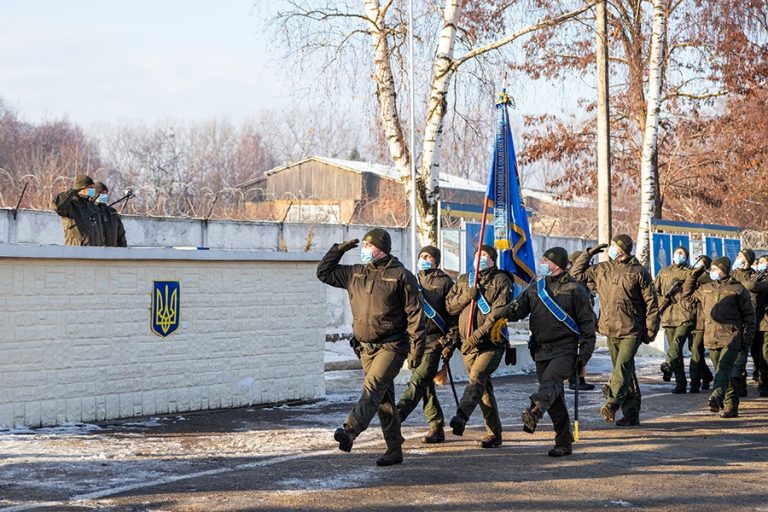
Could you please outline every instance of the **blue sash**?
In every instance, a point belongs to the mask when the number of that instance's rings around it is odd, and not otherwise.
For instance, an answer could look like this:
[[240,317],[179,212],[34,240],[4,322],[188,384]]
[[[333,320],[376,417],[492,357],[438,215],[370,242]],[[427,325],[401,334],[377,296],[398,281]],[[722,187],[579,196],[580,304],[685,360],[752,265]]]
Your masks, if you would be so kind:
[[540,278],[537,283],[538,293],[539,298],[556,319],[564,324],[577,335],[581,338],[581,333],[579,328],[575,321],[550,297],[546,290],[545,283],[545,278]]
[[[483,297],[482,293],[478,293],[478,297],[476,301],[478,308],[484,315],[489,315],[491,308],[487,300]],[[468,274],[468,285],[471,287],[474,282],[474,271],[470,271]]]
[[435,323],[435,324],[442,332],[444,335],[447,331],[447,325],[445,322],[431,304],[422,296],[422,300],[421,301],[423,310],[426,316]]

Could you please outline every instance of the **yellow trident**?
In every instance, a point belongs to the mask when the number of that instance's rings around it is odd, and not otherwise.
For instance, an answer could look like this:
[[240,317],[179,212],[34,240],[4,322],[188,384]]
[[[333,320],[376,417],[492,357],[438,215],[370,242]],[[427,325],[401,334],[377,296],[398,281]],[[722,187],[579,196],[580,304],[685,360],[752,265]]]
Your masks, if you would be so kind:
[[166,284],[164,292],[164,297],[159,288],[156,292],[155,323],[162,329],[163,334],[167,334],[171,326],[176,323],[177,313],[177,297],[178,289],[175,289],[172,293],[169,301],[169,288]]

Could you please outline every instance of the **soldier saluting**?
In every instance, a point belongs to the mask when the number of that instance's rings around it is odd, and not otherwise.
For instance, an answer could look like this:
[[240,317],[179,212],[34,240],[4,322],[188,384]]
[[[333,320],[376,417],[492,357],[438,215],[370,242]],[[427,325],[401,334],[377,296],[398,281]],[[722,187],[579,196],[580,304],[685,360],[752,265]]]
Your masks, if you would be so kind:
[[96,194],[93,180],[89,176],[79,175],[75,179],[73,188],[59,194],[53,199],[54,209],[60,217],[64,230],[65,244],[71,246],[104,246],[103,230],[99,213],[95,206],[90,201]]
[[563,247],[553,247],[544,252],[539,269],[540,278],[525,290],[514,302],[502,309],[498,317],[514,321],[521,320],[530,314],[529,322],[533,338],[533,352],[539,384],[538,390],[530,396],[531,406],[522,412],[524,431],[533,434],[545,411],[549,413],[556,433],[555,446],[548,454],[554,457],[564,456],[572,453],[573,436],[570,427],[570,420],[564,398],[564,381],[573,374],[575,368],[582,369],[591,357],[595,344],[595,318],[589,293],[585,287],[570,276],[565,270],[568,266],[568,253]]
[[358,246],[359,240],[355,239],[332,245],[318,266],[317,277],[327,285],[347,289],[353,316],[353,331],[365,377],[360,398],[340,428],[336,429],[334,437],[342,451],[350,452],[357,436],[367,428],[374,415],[378,414],[387,447],[386,453],[375,462],[381,467],[403,462],[401,426],[395,403],[394,380],[407,356],[410,369],[414,368],[423,355],[425,340],[425,326],[416,277],[402,265],[398,259],[391,255],[391,237],[385,229],[375,228],[365,234],[360,252],[361,264],[341,265],[340,261],[346,252]]
[[107,247],[127,247],[127,243],[123,224],[117,211],[108,204],[109,194],[109,188],[102,182],[98,181],[94,183],[96,194],[92,201],[99,212],[104,233],[104,242]]
[[[571,275],[597,293],[600,301],[600,313],[597,330],[606,336],[613,365],[613,370],[610,378],[607,401],[599,411],[607,422],[614,422],[616,410],[621,408],[624,416],[616,422],[616,426],[635,426],[640,424],[639,416],[641,396],[635,372],[634,358],[641,343],[650,343],[656,336],[659,326],[658,303],[650,274],[631,253],[633,244],[632,240],[626,233],[613,237],[610,245],[604,244],[588,249],[572,264]],[[590,257],[603,251],[607,246],[610,260],[589,266]]]

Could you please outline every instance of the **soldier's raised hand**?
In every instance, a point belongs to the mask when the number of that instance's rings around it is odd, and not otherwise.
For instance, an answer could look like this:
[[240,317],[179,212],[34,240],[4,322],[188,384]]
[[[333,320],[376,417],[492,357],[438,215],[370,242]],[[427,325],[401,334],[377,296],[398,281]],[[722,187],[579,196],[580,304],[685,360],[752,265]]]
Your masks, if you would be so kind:
[[359,239],[355,238],[355,239],[348,240],[341,243],[337,244],[337,248],[342,252],[346,252],[358,246],[359,242]]
[[604,243],[596,246],[592,248],[587,248],[586,251],[590,256],[593,256],[602,252],[610,245],[606,243]]

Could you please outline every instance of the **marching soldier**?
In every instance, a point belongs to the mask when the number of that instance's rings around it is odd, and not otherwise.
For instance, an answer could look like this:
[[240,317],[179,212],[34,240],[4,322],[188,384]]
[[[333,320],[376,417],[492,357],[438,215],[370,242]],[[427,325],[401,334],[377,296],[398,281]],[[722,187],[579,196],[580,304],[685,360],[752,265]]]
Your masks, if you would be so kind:
[[75,178],[74,188],[57,195],[53,200],[55,210],[60,217],[64,230],[65,244],[71,246],[104,246],[103,230],[99,213],[95,206],[90,201],[96,194],[93,180],[89,176],[80,175]]
[[117,211],[112,207],[108,205],[109,191],[108,187],[102,182],[96,181],[94,185],[96,192],[96,196],[92,199],[99,212],[104,233],[104,239],[106,247],[127,247],[127,243],[123,224]]
[[641,343],[649,343],[655,338],[659,325],[657,298],[649,272],[631,255],[632,239],[626,234],[614,236],[608,250],[610,261],[589,265],[591,257],[603,251],[609,244],[603,244],[587,250],[574,262],[571,273],[574,278],[584,283],[598,294],[601,307],[597,330],[606,336],[614,370],[610,378],[607,401],[599,412],[607,422],[613,422],[617,409],[622,408],[624,417],[615,422],[617,426],[635,426],[640,424],[639,414],[641,403],[641,395],[635,372],[634,357]]
[[417,276],[422,294],[422,306],[424,310],[426,327],[426,343],[425,352],[418,365],[413,371],[409,382],[397,405],[401,424],[422,400],[423,410],[429,425],[429,432],[421,439],[424,444],[441,443],[445,441],[443,412],[439,403],[433,380],[438,371],[442,349],[441,339],[452,339],[457,319],[447,313],[445,303],[446,296],[453,286],[453,280],[439,268],[441,257],[440,250],[436,247],[428,245],[421,249],[418,261],[419,272]]
[[395,403],[394,380],[407,356],[410,369],[414,368],[423,355],[425,340],[425,328],[423,312],[419,300],[418,282],[413,274],[406,269],[398,259],[391,255],[391,237],[385,229],[375,228],[364,235],[360,256],[362,264],[341,265],[340,261],[346,252],[358,246],[359,240],[355,239],[333,245],[318,266],[317,277],[327,285],[347,289],[353,316],[353,332],[365,376],[360,399],[349,414],[342,427],[335,430],[334,437],[342,451],[349,452],[357,435],[366,430],[377,411],[387,447],[386,453],[375,462],[379,467],[402,463],[403,458],[400,422]]
[[[686,376],[683,351],[691,330],[692,325],[693,307],[689,300],[682,299],[677,295],[669,298],[670,304],[661,315],[661,325],[664,330],[668,344],[668,348],[666,360],[661,366],[664,382],[669,382],[674,374],[676,385],[671,393],[678,394],[685,393],[687,388]],[[672,258],[672,265],[661,270],[654,281],[654,286],[659,297],[679,288],[689,273],[688,265],[689,257],[688,250],[682,246],[675,248]]]
[[768,255],[764,255],[759,258],[754,279],[753,289],[758,295],[756,303],[756,316],[757,334],[755,337],[755,344],[759,346],[762,358],[758,374],[758,389],[760,397],[768,397]]
[[[480,439],[479,444],[482,448],[494,448],[502,445],[502,426],[493,390],[491,376],[498,367],[505,353],[505,344],[491,342],[491,330],[493,326],[493,312],[499,310],[507,304],[511,296],[512,284],[507,275],[496,267],[497,252],[492,246],[482,245],[479,250],[480,254],[479,274],[476,286],[472,286],[474,279],[473,273],[465,274],[460,277],[449,293],[446,302],[447,313],[459,316],[459,333],[461,337],[461,351],[468,377],[468,381],[457,410],[450,423],[454,435],[462,436],[467,422],[475,408],[479,405],[482,412],[487,434]],[[471,315],[472,301],[476,301],[473,317]]]
[[[753,250],[746,248],[740,251],[733,263],[731,270],[731,276],[740,282],[750,294],[753,307],[757,307],[758,293],[753,288],[755,270],[751,268],[755,260],[755,254]],[[759,340],[747,340],[750,349],[740,354],[736,364],[734,376],[738,377],[737,392],[740,397],[746,397],[748,394],[746,365],[747,367],[747,355],[751,354],[754,366],[753,379],[758,381],[758,373],[762,358],[761,349],[762,340],[758,341]]]
[[709,351],[715,370],[713,389],[708,402],[711,411],[719,414],[721,418],[738,417],[739,396],[736,387],[740,378],[733,372],[741,356],[745,355],[755,334],[755,313],[749,293],[734,277],[730,276],[731,262],[727,256],[713,260],[709,274],[712,281],[697,287],[696,282],[699,276],[706,270],[702,267],[697,269],[686,278],[683,287],[683,297],[692,296],[700,302],[704,317],[704,345]]
[[[707,364],[705,356],[704,339],[704,319],[705,315],[699,301],[693,299],[694,307],[694,329],[690,338],[690,347],[691,355],[689,368],[690,380],[690,393],[698,393],[702,390],[709,390],[710,386],[713,380],[713,375]],[[700,268],[709,269],[713,260],[705,255],[701,255],[697,259],[692,269],[694,271]],[[696,283],[697,287],[710,282],[709,273],[703,272],[698,278]]]
[[565,404],[563,382],[574,373],[574,369],[584,367],[591,357],[595,344],[595,317],[588,290],[565,271],[568,266],[568,253],[563,247],[553,247],[544,252],[539,269],[540,278],[531,285],[511,304],[503,309],[498,315],[514,322],[530,315],[529,321],[533,339],[533,351],[539,383],[538,391],[530,396],[531,406],[523,411],[522,418],[524,431],[533,434],[545,411],[549,413],[556,433],[555,447],[548,452],[549,456],[557,457],[571,454],[573,439],[570,427],[570,418]]

